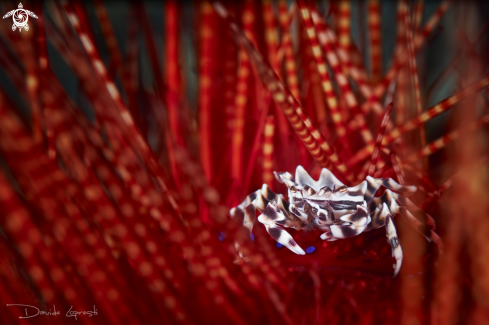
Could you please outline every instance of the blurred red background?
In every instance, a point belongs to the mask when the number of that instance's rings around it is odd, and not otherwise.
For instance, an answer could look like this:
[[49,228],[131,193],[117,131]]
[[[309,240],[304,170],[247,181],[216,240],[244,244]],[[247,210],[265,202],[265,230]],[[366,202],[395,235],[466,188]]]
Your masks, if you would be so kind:
[[[481,1],[319,1],[251,0],[222,3],[230,16],[223,20],[210,1],[125,1],[63,1],[23,2],[23,10],[0,20],[0,319],[2,324],[27,323],[144,324],[484,324],[489,322],[488,168],[487,163],[489,107],[488,34],[489,5]],[[334,242],[321,241],[319,231],[289,231],[301,247],[315,247],[302,257],[278,246],[258,222],[250,239],[240,220],[231,219],[228,211],[265,183],[274,191],[286,195],[286,187],[275,180],[272,171],[293,171],[301,164],[316,180],[322,167],[330,168],[342,182],[352,187],[369,176],[388,178],[419,188],[411,200],[434,218],[445,248],[442,255],[400,216],[394,219],[405,258],[399,276],[392,278],[393,257],[383,228]],[[382,140],[376,142],[387,105],[394,103]],[[5,1],[0,4],[2,15],[20,8],[17,2]],[[38,315],[27,320],[19,317],[55,310],[61,315]],[[244,261],[236,255],[235,242],[247,257]],[[69,311],[94,311],[72,317]],[[14,22],[27,22],[28,28],[16,26]],[[371,159],[377,142],[378,157]]]

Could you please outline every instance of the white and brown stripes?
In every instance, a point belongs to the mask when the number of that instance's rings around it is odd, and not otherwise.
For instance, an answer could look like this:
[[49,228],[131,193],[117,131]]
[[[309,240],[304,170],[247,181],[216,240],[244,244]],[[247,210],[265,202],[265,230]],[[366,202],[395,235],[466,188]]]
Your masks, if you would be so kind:
[[402,170],[398,162],[397,156],[393,153],[392,152],[389,156],[392,166],[395,172],[397,177],[398,183],[402,185],[405,183],[404,180],[404,175]]
[[299,11],[305,25],[307,38],[311,47],[312,55],[316,63],[317,71],[320,77],[321,82],[321,86],[329,108],[331,112],[333,122],[335,126],[336,132],[339,138],[342,139],[342,142],[347,143],[346,137],[346,129],[344,125],[337,101],[329,75],[325,61],[317,38],[315,29],[311,19],[310,11],[305,2],[306,1],[298,1]]
[[39,5],[36,11],[39,11],[39,17],[37,20],[37,25],[38,33],[37,39],[39,58],[39,75],[41,79],[41,91],[40,95],[42,104],[42,125],[46,139],[48,156],[52,159],[56,158],[55,141],[55,136],[49,121],[52,108],[50,107],[53,103],[49,103],[49,97],[45,96],[44,86],[45,84],[44,78],[47,74],[49,68],[49,64],[46,40],[46,35],[43,15],[42,14],[42,5]]
[[336,22],[335,26],[338,34],[338,41],[339,47],[347,51],[350,51],[351,41],[350,29],[351,27],[351,0],[341,0],[337,2],[337,16],[335,20]]
[[[400,69],[397,75],[395,99],[396,111],[396,124],[399,125],[405,121],[406,113],[408,105],[407,102],[408,97],[407,93],[409,81],[408,69],[405,67]],[[394,52],[396,56],[402,49],[403,45],[406,44],[406,37],[408,30],[406,24],[408,13],[408,5],[406,0],[402,0],[397,2],[397,23],[396,46]]]
[[[384,138],[384,145],[391,143],[398,137],[407,132],[412,130],[444,112],[450,109],[453,105],[485,88],[489,85],[489,75],[483,79],[470,85],[459,92],[443,100],[437,104],[431,107],[417,117],[405,123],[387,134]],[[347,163],[348,166],[352,167],[367,157],[373,148],[373,146],[367,146],[356,153]]]
[[282,32],[282,36],[280,46],[278,53],[280,59],[280,51],[284,52],[283,53],[285,68],[285,79],[288,87],[291,92],[295,98],[299,100],[300,96],[298,82],[298,77],[296,65],[292,43],[290,28],[291,21],[296,7],[295,3],[291,4],[290,12],[287,11],[287,4],[285,0],[279,0],[278,4],[279,14],[279,21],[281,26]]
[[[364,117],[361,115],[357,101],[349,85],[347,77],[343,73],[339,60],[330,44],[327,41],[323,43],[326,58],[334,73],[335,78],[339,86],[344,99],[354,118],[364,140],[366,144],[373,142],[372,136],[366,124]],[[330,80],[323,77],[324,74],[328,75],[324,58],[318,42],[318,36],[316,36],[316,29],[309,10],[303,1],[300,1],[299,6],[306,27],[307,35],[312,47],[319,74],[321,78],[323,88],[331,110],[333,122],[337,128],[340,127],[345,132],[338,106],[334,108],[330,105],[330,101],[328,97],[332,94],[334,99],[334,92]],[[314,51],[315,47],[319,51]],[[340,133],[337,134],[341,137]]]
[[229,41],[225,43],[225,54],[223,72],[223,82],[224,104],[224,110],[226,118],[226,125],[228,134],[232,134],[234,128],[235,110],[236,85],[237,77],[237,66],[238,62],[237,51],[236,45],[232,41],[231,37],[229,37]]
[[280,70],[280,63],[277,59],[278,43],[278,39],[275,19],[273,11],[272,4],[271,0],[262,0],[263,15],[263,19],[265,27],[264,33],[265,35],[265,43],[267,47],[268,60],[273,70],[278,74]]
[[213,45],[215,40],[215,36],[210,26],[214,17],[211,4],[207,1],[201,1],[199,8],[201,19],[201,28],[199,34],[201,42],[200,53],[201,62],[199,68],[199,107],[200,139],[199,143],[200,149],[200,160],[207,180],[210,181],[213,177],[211,140],[210,136],[211,132],[211,117],[212,97],[211,93],[212,77],[212,65]]
[[[417,67],[415,51],[414,46],[414,36],[415,28],[414,24],[407,14],[406,16],[407,36],[407,48],[409,64],[409,69],[413,88],[415,96],[415,103],[416,111],[418,115],[422,113],[422,107],[421,96],[419,86],[418,70]],[[426,145],[426,132],[423,125],[421,125],[419,131],[420,139],[422,147]]]
[[391,112],[393,108],[393,103],[389,104],[387,108],[383,118],[381,124],[375,144],[371,159],[370,164],[368,171],[368,175],[374,176],[372,175],[374,175],[380,150],[386,127],[390,117]]
[[263,183],[271,185],[273,181],[274,177],[273,172],[273,161],[274,161],[273,157],[274,149],[273,145],[274,129],[274,116],[268,116],[265,124],[263,138],[263,173],[262,171],[263,179]]
[[[248,105],[248,95],[250,80],[252,73],[250,60],[246,51],[244,48],[240,48],[239,53],[239,64],[236,85],[235,110],[234,129],[232,134],[231,155],[231,176],[238,184],[242,184],[243,180],[243,150],[246,109]],[[255,17],[253,7],[253,2],[248,0],[245,5],[242,15],[243,28],[247,34],[247,37],[252,38],[253,28]]]
[[446,111],[455,104],[464,99],[476,93],[485,88],[489,85],[489,75],[481,80],[470,85],[464,89],[457,93],[449,97],[428,109],[417,117],[411,120],[397,128],[387,135],[385,140],[387,144],[393,141],[393,140],[401,134],[414,129],[420,125],[424,124],[429,120],[433,118]]
[[[170,203],[175,201],[169,192],[163,180],[163,174],[155,159],[151,153],[147,145],[135,127],[133,120],[131,116],[123,104],[122,99],[114,83],[111,81],[90,37],[84,30],[77,17],[68,3],[64,0],[62,4],[70,20],[72,25],[79,36],[83,46],[90,60],[90,62],[96,74],[96,78],[105,86],[105,89],[112,99],[115,104],[116,112],[113,113],[117,127],[121,132],[124,137],[134,148],[143,159],[147,167],[155,177],[158,184]],[[182,321],[185,319],[181,305],[177,302],[175,297],[168,291],[163,291],[166,300],[170,300],[175,303],[165,306],[170,310],[177,320]],[[152,287],[152,280],[157,280],[153,275],[145,279],[147,286]],[[175,204],[170,204],[174,210],[178,211],[178,207]],[[138,263],[140,266],[143,261],[139,259]],[[126,245],[130,245],[131,241],[126,241]]]
[[483,126],[489,122],[489,115],[485,115],[466,126],[451,132],[426,145],[416,153],[406,159],[406,163],[417,161],[418,159],[426,157],[441,149],[445,147],[450,143],[456,140],[465,134],[473,131]]
[[[311,12],[312,18],[316,28],[319,43],[323,46],[328,62],[334,71],[334,66],[339,66],[345,76],[350,76],[357,85],[364,98],[368,99],[372,98],[373,91],[368,83],[366,72],[361,66],[355,65],[352,63],[349,50],[339,47],[336,34],[334,32],[328,25],[324,19],[318,14],[316,10],[312,9]],[[382,107],[378,100],[371,104],[375,112],[379,115],[382,113]],[[337,62],[332,58],[333,54],[340,60]],[[335,53],[336,50],[337,56]]]
[[[286,83],[293,96],[300,102],[300,94],[298,72],[294,54],[294,52],[291,35],[291,26],[292,20],[295,15],[298,7],[294,1],[291,5],[289,11],[287,11],[287,2],[284,0],[278,0],[278,9],[279,21],[282,33],[280,47],[277,54],[279,61],[280,62],[284,61],[284,74],[282,78]],[[307,152],[303,146],[302,147],[301,139],[297,137],[296,140],[300,149],[301,161],[307,161]]]
[[372,79],[374,84],[380,81],[382,73],[382,57],[381,34],[381,4],[379,0],[369,0],[367,4],[368,8],[368,31],[370,42],[370,52],[369,50],[370,63],[372,74]]
[[[264,33],[265,35],[265,43],[267,48],[268,60],[272,68],[277,75],[281,75],[280,71],[281,63],[277,55],[278,47],[278,41],[277,28],[271,0],[262,0],[263,18],[265,29]],[[288,122],[279,108],[275,110],[276,123],[280,136],[280,141],[283,143],[287,143],[290,129]]]
[[138,23],[137,25],[134,11],[132,11],[132,18],[129,23],[126,41],[126,54],[124,60],[124,65],[122,66],[121,79],[121,83],[127,98],[128,107],[134,119],[137,126],[142,130],[144,130],[141,115],[139,111],[139,107],[137,105],[137,95],[138,73],[138,51],[137,38],[139,30]]
[[286,89],[283,83],[273,71],[263,60],[262,56],[254,47],[237,25],[229,16],[225,8],[220,4],[216,2],[215,7],[220,16],[229,22],[231,29],[248,52],[251,58],[256,65],[257,71],[265,85],[270,92],[274,100],[282,109],[285,115],[298,135],[304,143],[315,159],[321,166],[326,166],[328,160],[332,163],[345,178],[351,180],[351,174],[339,157],[329,145],[312,123],[305,115],[301,107],[288,89]]
[[105,39],[105,43],[107,46],[111,60],[111,64],[109,74],[113,79],[116,73],[121,73],[122,58],[114,32],[105,8],[105,6],[102,0],[94,0],[94,6],[95,12],[99,21],[102,32]]
[[180,83],[179,66],[178,58],[179,56],[179,30],[177,18],[179,9],[177,1],[172,0],[164,2],[165,28],[165,72],[164,70],[167,90],[166,95],[166,104],[168,111],[169,124],[172,137],[176,143],[181,144],[183,143],[181,132],[179,108]]
[[[363,105],[363,110],[367,111],[370,109],[372,102],[381,98],[390,83],[397,74],[397,73],[404,65],[408,58],[407,52],[399,48],[394,57],[394,62],[386,74],[384,78],[375,88],[373,92],[373,96]],[[448,8],[449,6],[450,0],[446,0],[440,4],[440,5],[419,34],[417,34],[414,40],[414,51],[417,52],[421,46],[431,33]]]

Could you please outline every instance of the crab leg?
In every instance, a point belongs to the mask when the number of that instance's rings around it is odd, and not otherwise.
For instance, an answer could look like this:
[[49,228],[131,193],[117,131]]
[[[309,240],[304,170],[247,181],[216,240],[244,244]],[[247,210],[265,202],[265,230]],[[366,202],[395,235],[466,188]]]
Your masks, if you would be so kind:
[[289,233],[283,229],[276,224],[281,221],[285,221],[285,216],[274,202],[270,202],[262,213],[258,218],[259,222],[265,225],[267,231],[276,241],[285,246],[290,250],[295,253],[299,255],[305,255],[304,250],[297,244]]
[[[419,221],[413,214],[410,210],[410,206],[415,204],[411,203],[407,206],[402,206],[401,201],[407,202],[407,199],[402,197],[402,196],[387,189],[383,195],[379,198],[373,199],[377,206],[381,204],[387,206],[393,215],[400,213],[410,226],[423,235],[429,242],[433,242],[437,245],[441,252],[443,251],[443,243],[440,237],[428,226]],[[422,210],[417,208],[415,213]],[[374,221],[376,216],[375,215],[373,219]]]
[[365,181],[360,184],[367,183],[367,188],[364,196],[366,201],[367,205],[369,205],[378,189],[382,186],[395,191],[408,195],[416,191],[416,186],[405,186],[399,184],[391,178],[383,179],[377,179],[370,176],[367,176]]
[[332,240],[347,238],[355,236],[363,232],[367,227],[371,219],[370,218],[368,210],[364,207],[360,205],[357,205],[357,209],[355,213],[345,215],[339,218],[345,223],[339,225],[335,224],[330,226],[330,231],[324,233],[320,236],[322,240],[334,241]]
[[[392,216],[398,213],[402,215],[409,225],[419,232],[430,242],[432,241],[436,243],[441,253],[443,250],[443,244],[440,237],[434,231],[434,220],[420,209],[412,202],[403,196],[386,189],[385,193],[379,198],[374,199],[375,210],[371,211],[372,220],[365,231],[378,228],[385,225],[388,241],[392,248],[392,253],[396,260],[394,267],[394,276],[398,274],[402,261],[402,251],[397,236],[396,230],[392,220]],[[417,216],[422,215],[429,224],[425,225],[413,216],[414,212]]]
[[265,225],[267,231],[276,241],[285,246],[293,252],[300,255],[306,254],[300,246],[296,243],[290,234],[279,226],[292,227],[297,225],[298,221],[288,217],[288,204],[284,199],[282,195],[273,193],[265,183],[261,189],[247,196],[243,203],[230,210],[231,217],[243,217],[243,226],[247,228],[251,236],[252,229],[256,220],[256,211],[257,209],[263,213],[257,218],[259,222]]
[[[416,186],[405,186],[399,184],[391,178],[385,179],[376,179],[372,177],[367,176],[366,180],[359,185],[362,185],[365,181],[367,184],[367,188],[365,192],[365,200],[368,206],[369,205],[375,194],[378,189],[382,186],[386,187],[387,189],[402,193],[408,195],[416,191]],[[429,229],[435,230],[435,223],[434,219],[416,206],[413,202],[403,195],[399,195],[391,191],[389,192],[395,194],[395,199],[400,202],[400,206],[405,206],[413,214],[423,223],[426,224]],[[376,205],[378,209],[378,205]]]
[[[402,263],[403,256],[401,247],[399,243],[395,226],[392,219],[397,212],[400,208],[397,204],[395,200],[384,200],[389,202],[389,206],[385,201],[380,201],[382,197],[374,199],[375,205],[375,209],[370,211],[371,221],[368,225],[365,231],[369,231],[375,229],[385,226],[386,230],[386,235],[388,239],[388,243],[391,245],[392,251],[392,256],[396,258],[396,263],[394,266],[394,278],[398,273]],[[385,190],[388,191],[392,193],[390,190]]]
[[435,221],[434,220],[430,215],[426,213],[421,209],[416,206],[412,201],[405,197],[401,195],[397,195],[397,199],[402,207],[405,207],[410,213],[410,214],[414,215],[419,222],[426,225],[430,230],[434,231],[436,227]]
[[383,203],[379,205],[371,205],[375,207],[375,210],[371,211],[371,221],[365,231],[370,231],[370,230],[379,228],[385,225],[387,216],[391,214],[391,213],[386,203]]
[[[252,230],[256,217],[256,211],[255,204],[250,203],[242,209],[241,207],[232,208],[231,213],[232,217],[236,217],[240,216],[243,217],[243,225],[249,232],[250,237]],[[235,246],[239,256],[244,259],[243,253],[242,255],[239,244],[235,242]],[[251,197],[256,196],[256,192],[251,194],[247,197],[247,201]]]
[[396,260],[396,264],[393,265],[394,269],[394,273],[393,278],[397,275],[401,267],[403,256],[402,250],[398,239],[396,229],[392,219],[392,215],[387,215],[385,219],[386,220],[385,225],[386,230],[386,234],[388,241],[392,248],[392,255]]
[[402,263],[403,256],[401,247],[399,243],[395,226],[392,219],[398,209],[395,205],[390,205],[394,210],[390,210],[389,206],[384,202],[376,202],[380,199],[375,199],[376,206],[375,210],[371,211],[371,221],[365,230],[366,231],[379,228],[385,225],[386,231],[386,235],[388,239],[388,243],[391,245],[392,251],[392,256],[396,258],[396,263],[394,266],[394,278],[398,273]]

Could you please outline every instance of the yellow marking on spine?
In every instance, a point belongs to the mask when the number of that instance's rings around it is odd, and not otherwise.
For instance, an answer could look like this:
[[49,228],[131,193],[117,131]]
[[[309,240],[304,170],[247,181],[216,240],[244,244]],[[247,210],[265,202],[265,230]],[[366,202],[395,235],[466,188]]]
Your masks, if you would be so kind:
[[332,91],[332,87],[330,82],[325,81],[323,82],[322,83],[322,87],[325,92],[329,92]]
[[252,11],[246,10],[243,14],[242,18],[243,24],[252,24],[254,22],[255,18],[255,17]]
[[311,150],[311,154],[313,155],[317,155],[320,151],[320,150],[318,147],[317,149]]
[[[266,143],[263,147],[263,152],[265,155],[270,154],[273,152],[273,145],[267,144]],[[273,130],[272,133],[273,135]]]
[[266,137],[267,135],[268,137],[273,136],[274,132],[274,128],[273,124],[267,124],[265,127],[264,133]]
[[348,37],[344,36],[340,36],[339,39],[339,44],[342,46],[346,46],[350,44],[349,39]]
[[27,77],[27,84],[28,88],[32,89],[37,87],[37,78],[33,75],[29,74]]
[[400,136],[400,132],[399,129],[395,129],[395,130],[391,132],[390,136],[392,139],[396,138]]
[[445,139],[441,138],[439,139],[438,139],[433,142],[433,146],[434,146],[438,149],[444,146],[444,142],[443,140]]
[[422,122],[424,122],[428,120],[429,118],[428,114],[422,114],[421,116],[420,114],[419,120]]
[[336,113],[332,114],[333,121],[338,122],[342,121],[341,120],[341,116],[340,113]]
[[117,89],[114,84],[115,83],[109,82],[107,84],[107,88],[111,96],[114,100],[118,100],[119,98],[119,93]]
[[307,33],[310,38],[314,38],[315,37],[315,33],[313,28],[308,28],[307,31]]
[[342,74],[338,74],[337,76],[338,84],[342,86],[346,85],[348,83],[346,77]]
[[283,102],[285,99],[285,98],[284,94],[280,93],[276,93],[274,96],[275,100],[279,102]]
[[330,108],[336,108],[337,106],[337,102],[335,98],[328,98],[328,100],[327,101]]
[[308,9],[301,9],[301,13],[304,19],[306,19],[306,20],[310,18],[310,17]]
[[437,104],[436,106],[432,108],[432,111],[436,113],[437,114],[439,114],[443,112],[444,111],[441,105]]
[[345,96],[346,101],[349,107],[352,107],[356,105],[356,101],[352,93],[348,92],[350,93],[346,93]]
[[236,98],[236,104],[239,105],[245,105],[247,101],[246,96],[240,95],[239,94]]
[[325,74],[327,71],[326,65],[322,63],[318,65],[318,70],[320,74]]
[[407,122],[406,125],[405,123],[403,127],[405,130],[409,130],[415,127],[415,124],[411,121]]
[[455,95],[451,97],[447,100],[447,104],[451,106],[458,102],[458,97]]
[[320,52],[320,48],[316,45],[315,44],[312,48],[313,54],[317,57],[319,57],[321,55]]
[[349,27],[350,25],[350,21],[347,19],[340,19],[339,22],[339,26],[345,28]]
[[234,124],[236,129],[241,128],[244,126],[244,119],[240,118],[239,119],[235,119]]
[[[272,168],[273,166],[273,162],[269,160],[265,160],[263,163],[263,167],[266,168]],[[271,148],[270,151],[273,151],[273,148]],[[271,152],[269,153],[264,153],[266,154],[270,154]]]
[[431,153],[431,149],[428,147],[424,147],[421,151],[422,155],[425,156],[429,155]]
[[294,75],[292,75],[288,77],[289,86],[290,85],[294,85],[298,84],[298,80],[296,76]]
[[244,78],[248,76],[249,75],[249,71],[248,68],[242,66],[242,68],[241,66],[238,72],[238,77]]
[[360,133],[362,133],[363,137],[364,138],[366,142],[371,142],[373,140],[371,135],[368,130],[364,130]]
[[293,61],[289,60],[287,61],[285,66],[287,71],[291,71],[291,70],[295,71],[295,63]]
[[105,75],[105,68],[103,64],[100,60],[96,59],[93,62],[96,70],[102,75]]
[[79,26],[79,22],[77,16],[72,13],[69,13],[68,16],[71,22],[74,26],[75,28]]

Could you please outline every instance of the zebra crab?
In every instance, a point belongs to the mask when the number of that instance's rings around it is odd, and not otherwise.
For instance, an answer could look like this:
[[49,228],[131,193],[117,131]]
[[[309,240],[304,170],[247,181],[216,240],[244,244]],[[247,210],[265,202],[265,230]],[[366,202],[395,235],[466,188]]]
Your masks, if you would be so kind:
[[[407,222],[430,242],[435,242],[441,252],[443,244],[440,238],[435,232],[435,223],[432,217],[424,212],[405,196],[415,192],[417,187],[400,185],[392,179],[378,179],[368,176],[362,183],[349,188],[336,178],[332,172],[323,167],[318,181],[314,181],[302,166],[298,166],[294,177],[288,172],[280,173],[274,172],[275,176],[279,182],[287,185],[290,204],[285,200],[282,194],[274,194],[265,183],[260,189],[247,196],[243,203],[230,210],[231,217],[243,217],[243,224],[251,233],[256,217],[256,210],[262,213],[257,220],[264,225],[268,233],[279,243],[283,245],[296,254],[305,255],[304,251],[284,228],[293,228],[298,230],[317,229],[325,232],[319,237],[324,240],[331,241],[352,237],[364,232],[385,226],[387,239],[392,249],[392,255],[397,261],[393,266],[395,277],[398,273],[402,263],[403,255],[393,220],[394,215],[401,214]],[[379,197],[373,197],[381,185],[386,188],[384,194]]]

